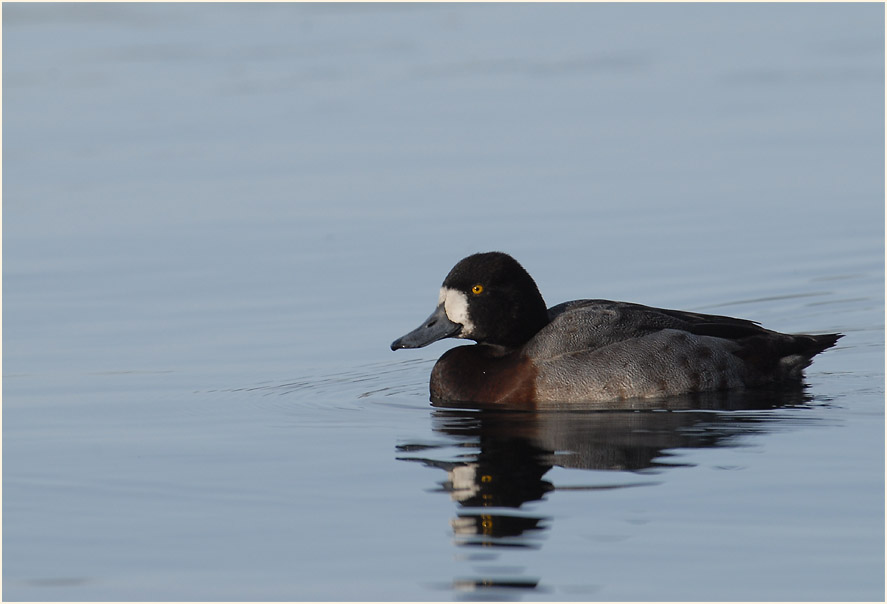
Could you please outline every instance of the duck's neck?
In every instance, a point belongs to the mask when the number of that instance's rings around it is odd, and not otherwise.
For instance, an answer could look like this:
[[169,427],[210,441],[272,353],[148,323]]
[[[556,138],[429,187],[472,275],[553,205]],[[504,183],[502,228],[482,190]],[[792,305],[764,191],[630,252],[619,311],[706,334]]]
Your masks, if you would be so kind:
[[524,307],[515,309],[515,320],[508,334],[514,337],[508,342],[504,343],[515,348],[523,345],[531,339],[550,322],[547,309],[544,301],[540,294],[537,297]]

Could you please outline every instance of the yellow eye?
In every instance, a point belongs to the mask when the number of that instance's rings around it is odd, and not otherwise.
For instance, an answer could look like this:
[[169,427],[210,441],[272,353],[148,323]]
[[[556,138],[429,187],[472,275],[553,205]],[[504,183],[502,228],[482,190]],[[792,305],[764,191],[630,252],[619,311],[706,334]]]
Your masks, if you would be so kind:
[[477,284],[473,286],[471,290],[473,294],[477,295],[481,294],[484,290],[483,286],[481,284]]

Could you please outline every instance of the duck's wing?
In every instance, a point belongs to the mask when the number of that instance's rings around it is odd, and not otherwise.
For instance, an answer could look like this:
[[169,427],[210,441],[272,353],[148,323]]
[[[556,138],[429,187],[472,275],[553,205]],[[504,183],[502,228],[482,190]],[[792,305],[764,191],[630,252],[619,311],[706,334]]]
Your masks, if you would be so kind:
[[691,334],[711,336],[731,340],[776,333],[762,327],[754,321],[723,316],[650,307],[638,304],[604,300],[578,300],[560,304],[549,309],[550,323],[537,334],[532,343],[538,353],[551,356],[601,348],[622,341],[646,336],[665,329],[680,330]]
[[550,323],[538,333],[530,343],[537,355],[551,357],[578,352],[596,350],[626,340],[642,338],[664,330],[676,330],[699,336],[708,336],[724,340],[723,345],[733,353],[748,360],[764,358],[769,362],[791,355],[799,355],[807,364],[813,356],[834,345],[841,334],[810,335],[781,333],[763,328],[755,321],[724,316],[658,308],[632,303],[603,300],[578,300],[560,304],[549,309]]

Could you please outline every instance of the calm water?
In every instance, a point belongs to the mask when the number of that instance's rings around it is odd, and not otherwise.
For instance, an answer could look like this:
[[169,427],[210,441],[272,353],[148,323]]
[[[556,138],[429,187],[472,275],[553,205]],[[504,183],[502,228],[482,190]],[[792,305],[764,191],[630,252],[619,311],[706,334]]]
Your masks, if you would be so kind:
[[[883,600],[884,587],[884,6],[880,5],[74,5],[3,3],[3,600],[625,600]],[[780,395],[735,395],[664,411],[501,414],[431,407],[426,386],[432,362],[452,343],[392,354],[387,345],[429,314],[448,268],[471,251],[510,251],[533,273],[549,304],[588,296],[748,317],[780,331],[841,332],[847,336],[811,366],[805,391]]]

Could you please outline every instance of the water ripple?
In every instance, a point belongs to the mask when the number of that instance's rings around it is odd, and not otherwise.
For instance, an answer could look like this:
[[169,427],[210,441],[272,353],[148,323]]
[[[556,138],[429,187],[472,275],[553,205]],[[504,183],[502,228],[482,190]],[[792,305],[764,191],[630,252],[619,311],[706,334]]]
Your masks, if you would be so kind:
[[359,406],[358,401],[383,397],[402,396],[427,400],[428,374],[434,359],[408,359],[395,362],[378,362],[361,365],[345,370],[301,377],[284,381],[274,381],[230,388],[207,390],[206,393],[224,393],[253,394],[265,397],[281,397],[287,403],[292,400],[316,401],[317,406],[329,406],[331,402],[339,408],[354,408]]

